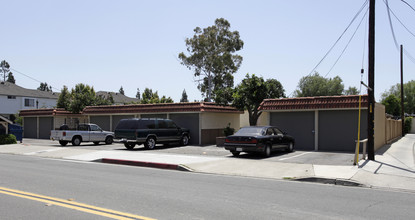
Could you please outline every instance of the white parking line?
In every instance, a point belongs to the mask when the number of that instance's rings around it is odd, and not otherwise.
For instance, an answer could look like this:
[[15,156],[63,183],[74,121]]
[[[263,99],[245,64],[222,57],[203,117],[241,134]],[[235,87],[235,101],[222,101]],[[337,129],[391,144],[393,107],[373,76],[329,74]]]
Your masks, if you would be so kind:
[[286,157],[286,158],[279,159],[280,161],[294,158],[302,156],[313,152],[304,152],[304,153],[290,157]]

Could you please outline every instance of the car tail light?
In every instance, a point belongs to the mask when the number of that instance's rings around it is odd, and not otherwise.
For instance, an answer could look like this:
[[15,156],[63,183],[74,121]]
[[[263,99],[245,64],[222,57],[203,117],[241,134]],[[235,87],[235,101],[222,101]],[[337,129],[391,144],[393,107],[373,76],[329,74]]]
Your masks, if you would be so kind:
[[63,132],[63,136],[66,136],[66,132]]
[[254,144],[258,143],[258,140],[255,138],[251,138],[253,139],[249,139],[247,142],[247,143],[251,143]]

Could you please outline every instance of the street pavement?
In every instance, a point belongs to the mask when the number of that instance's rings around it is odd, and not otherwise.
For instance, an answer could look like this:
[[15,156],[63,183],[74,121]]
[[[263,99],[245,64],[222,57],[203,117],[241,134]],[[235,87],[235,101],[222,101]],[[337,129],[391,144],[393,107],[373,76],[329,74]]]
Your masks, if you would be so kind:
[[176,166],[181,170],[211,174],[243,176],[249,177],[290,180],[307,181],[342,185],[389,189],[415,192],[415,134],[407,134],[406,136],[391,144],[385,146],[376,152],[375,161],[365,160],[360,160],[357,166],[353,166],[354,154],[338,152],[321,152],[295,151],[291,153],[278,152],[267,158],[249,154],[242,154],[238,157],[234,157],[227,151],[220,147],[212,146],[159,146],[154,150],[146,150],[140,146],[131,151],[126,150],[122,144],[117,143],[110,145],[97,145],[86,143],[76,147],[70,145],[63,147],[56,142],[48,140],[24,139],[22,143],[11,145],[0,145],[0,153],[32,156],[89,162],[111,161],[111,163],[126,164],[162,168]]

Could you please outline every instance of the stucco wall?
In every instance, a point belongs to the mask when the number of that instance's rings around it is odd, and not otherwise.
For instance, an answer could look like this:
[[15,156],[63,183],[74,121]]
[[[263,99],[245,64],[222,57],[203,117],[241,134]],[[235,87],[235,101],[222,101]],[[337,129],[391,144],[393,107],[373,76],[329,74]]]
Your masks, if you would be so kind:
[[377,103],[375,103],[375,115],[374,113],[375,120],[374,139],[374,143],[375,151],[379,149],[384,145],[386,144],[386,123],[385,106],[381,104]]
[[[32,97],[17,97],[14,99],[8,99],[8,96],[0,95],[0,103],[2,103],[0,106],[0,113],[3,114],[14,114],[18,113],[18,111],[27,109],[48,108],[52,108],[56,106],[57,100],[57,99],[34,98]],[[34,107],[25,107],[24,104],[24,100],[25,98],[34,99],[35,105]]]
[[240,127],[240,114],[230,113],[201,113],[200,116],[201,124],[200,122],[201,129],[222,129],[228,126],[229,122],[230,123],[230,127],[237,129],[241,128]]
[[[270,121],[270,113],[268,112],[262,112],[262,113],[258,119],[257,124],[259,126],[264,126],[269,125]],[[242,113],[240,116],[240,127],[243,127],[250,126],[249,120],[249,116],[248,111],[245,111],[243,115]]]

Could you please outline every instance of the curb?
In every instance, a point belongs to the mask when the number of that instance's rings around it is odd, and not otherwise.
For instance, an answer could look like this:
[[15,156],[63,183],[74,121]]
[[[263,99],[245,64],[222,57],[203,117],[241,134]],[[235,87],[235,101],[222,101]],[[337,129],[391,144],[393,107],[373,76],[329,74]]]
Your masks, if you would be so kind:
[[158,163],[154,162],[138,161],[127,160],[115,159],[105,158],[100,159],[102,160],[97,160],[101,162],[101,163],[116,164],[132,166],[148,167],[152,168],[165,169],[172,170],[185,171],[189,171],[191,172],[192,170],[183,165],[177,164]]
[[325,184],[329,184],[345,186],[363,187],[367,187],[366,185],[356,182],[348,180],[342,179],[335,179],[316,177],[306,177],[304,178],[292,179],[292,181],[307,182],[318,183]]

